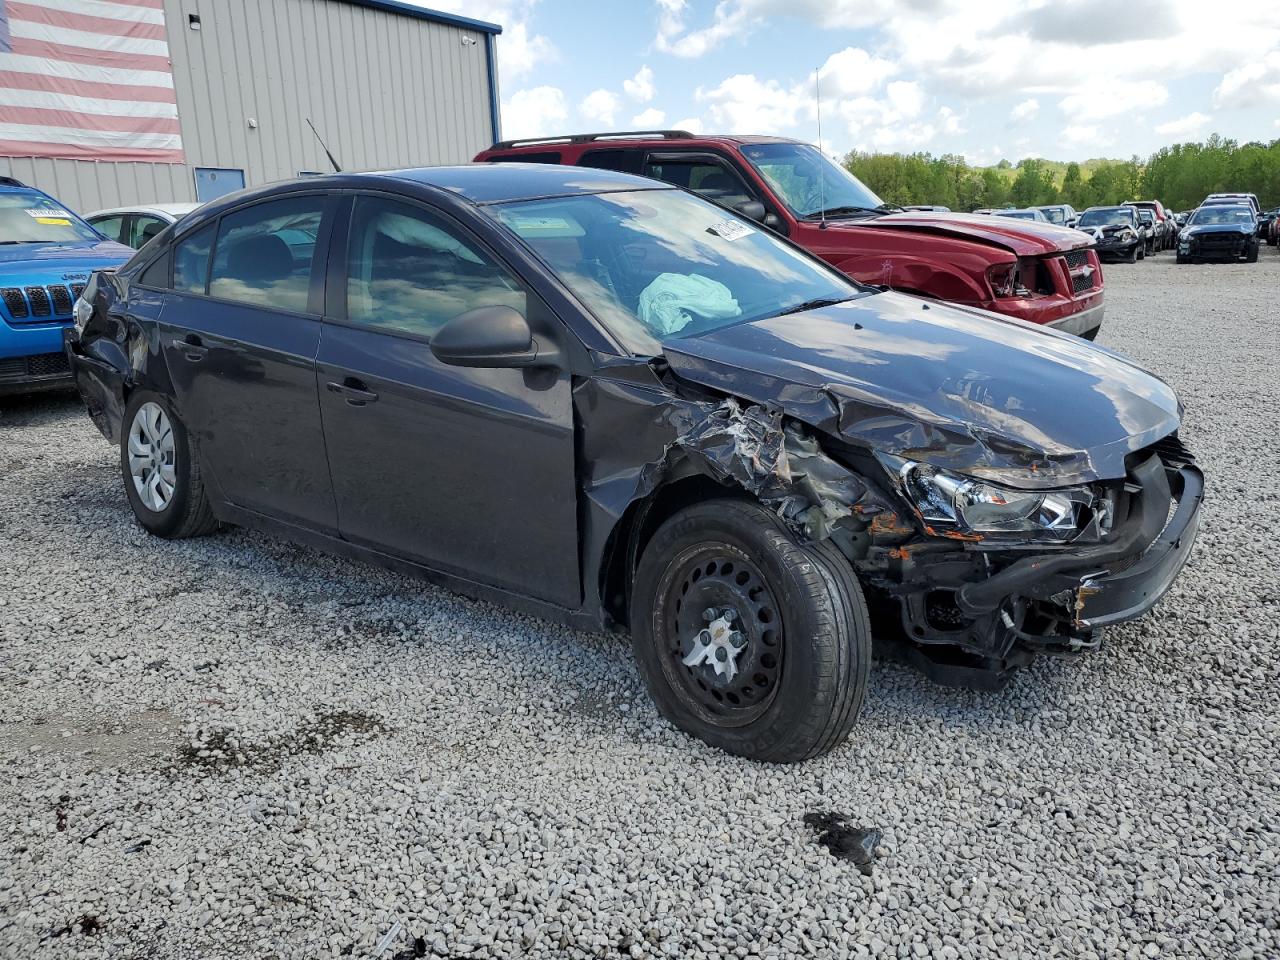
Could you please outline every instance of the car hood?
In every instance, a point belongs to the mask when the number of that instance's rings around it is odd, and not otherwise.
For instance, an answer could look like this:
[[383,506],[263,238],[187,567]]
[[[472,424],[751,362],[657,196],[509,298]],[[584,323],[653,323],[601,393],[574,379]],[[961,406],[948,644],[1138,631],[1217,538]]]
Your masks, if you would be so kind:
[[826,308],[730,326],[707,334],[664,342],[665,358],[678,378],[781,409],[794,418],[852,444],[1023,488],[1044,488],[1125,476],[1125,456],[1177,430],[1182,410],[1171,387],[1128,359],[1075,337],[983,311],[955,308],[894,293],[879,293]]
[[885,215],[869,220],[831,222],[832,227],[866,225],[889,229],[921,232],[998,246],[1021,256],[1038,256],[1087,246],[1091,241],[1074,229],[1041,222],[1002,218],[996,216],[912,211]]
[[1215,233],[1238,233],[1252,235],[1257,228],[1249,224],[1204,224],[1184,227],[1182,231],[1184,235],[1191,236]]
[[[86,278],[92,270],[118,266],[132,257],[136,251],[114,241],[103,240],[79,244],[53,243],[31,244],[0,244],[0,283],[8,285],[32,283],[37,280],[46,283],[60,279],[60,271],[72,273],[76,282]],[[71,282],[73,278],[66,278],[65,282]]]

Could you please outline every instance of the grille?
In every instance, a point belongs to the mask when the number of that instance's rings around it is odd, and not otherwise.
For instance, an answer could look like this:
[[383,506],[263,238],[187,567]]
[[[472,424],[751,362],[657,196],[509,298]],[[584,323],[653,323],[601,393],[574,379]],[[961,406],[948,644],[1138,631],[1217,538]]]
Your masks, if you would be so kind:
[[49,376],[70,373],[70,368],[68,359],[64,353],[48,353],[27,357],[27,365],[29,376]]
[[32,286],[24,289],[30,303],[31,317],[46,317],[51,315],[52,310],[49,296],[44,287]]
[[1088,255],[1085,249],[1070,250],[1064,255],[1068,268],[1074,270],[1084,267],[1088,262]]
[[1205,234],[1196,238],[1197,243],[1201,248],[1224,249],[1229,249],[1244,245],[1245,237],[1239,234],[1221,233]]
[[1085,273],[1075,274],[1071,276],[1073,293],[1079,293],[1094,288],[1095,284],[1095,272]]
[[70,374],[70,367],[66,355],[62,353],[48,353],[25,357],[0,359],[0,380],[23,380],[30,377],[50,377]]
[[2,293],[6,309],[14,319],[26,318],[29,314],[27,301],[21,289],[17,288],[5,288]]
[[87,285],[81,283],[71,284],[70,288],[73,298],[78,299],[83,293]]
[[54,314],[60,316],[70,315],[72,311],[73,301],[69,288],[64,285],[55,285],[48,288],[52,303]]

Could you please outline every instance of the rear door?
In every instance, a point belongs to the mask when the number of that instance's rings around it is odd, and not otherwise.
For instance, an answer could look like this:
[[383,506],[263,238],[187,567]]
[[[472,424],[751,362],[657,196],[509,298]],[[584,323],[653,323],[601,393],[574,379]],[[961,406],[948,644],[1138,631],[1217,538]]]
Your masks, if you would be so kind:
[[182,417],[194,435],[220,489],[232,503],[272,517],[331,532],[337,524],[317,399],[315,359],[320,340],[325,250],[335,199],[321,192],[269,199],[235,210],[176,242],[171,295],[161,318],[162,344]]
[[537,297],[486,246],[439,210],[400,198],[372,194],[353,197],[345,251],[336,243],[329,267],[328,311],[318,362],[321,408],[342,537],[452,574],[573,608],[580,604],[574,430],[569,373],[557,370],[483,369],[444,365],[431,354],[430,339],[453,315],[482,306],[505,304],[524,312],[535,331],[563,343],[568,334]]

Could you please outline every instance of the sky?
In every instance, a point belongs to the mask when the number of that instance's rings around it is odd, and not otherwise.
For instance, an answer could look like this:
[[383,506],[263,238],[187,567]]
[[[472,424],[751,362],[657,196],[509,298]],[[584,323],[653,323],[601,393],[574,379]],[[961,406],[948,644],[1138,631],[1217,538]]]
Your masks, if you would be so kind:
[[423,5],[501,24],[498,54],[504,138],[624,129],[681,128],[696,132],[780,134],[818,142],[819,101],[823,147],[837,156],[852,151],[956,153],[979,165],[1034,156],[1057,160],[1144,157],[1161,146],[1217,134],[1240,141],[1280,139],[1280,3],[1268,0],[718,0],[417,0]]

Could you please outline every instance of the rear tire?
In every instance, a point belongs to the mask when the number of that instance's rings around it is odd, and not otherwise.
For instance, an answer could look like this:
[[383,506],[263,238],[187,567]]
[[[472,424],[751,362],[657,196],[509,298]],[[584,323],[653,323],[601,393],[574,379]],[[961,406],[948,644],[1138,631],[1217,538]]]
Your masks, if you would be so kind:
[[[637,570],[632,609],[633,646],[639,671],[659,711],[676,726],[712,745],[741,756],[765,762],[796,762],[826,753],[846,738],[858,715],[866,689],[871,658],[871,633],[867,608],[860,585],[847,560],[830,542],[799,544],[775,515],[754,502],[719,498],[686,508],[665,521],[647,545]],[[709,644],[724,627],[726,610],[732,610],[727,643],[740,642],[735,654],[698,656],[703,637]],[[722,677],[716,670],[716,660],[729,662]]]
[[136,391],[127,403],[121,435],[121,467],[127,497],[139,523],[152,534],[169,540],[204,535],[218,528],[205,489],[195,445],[167,398],[151,391]]

